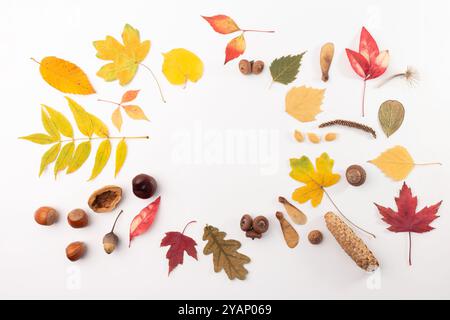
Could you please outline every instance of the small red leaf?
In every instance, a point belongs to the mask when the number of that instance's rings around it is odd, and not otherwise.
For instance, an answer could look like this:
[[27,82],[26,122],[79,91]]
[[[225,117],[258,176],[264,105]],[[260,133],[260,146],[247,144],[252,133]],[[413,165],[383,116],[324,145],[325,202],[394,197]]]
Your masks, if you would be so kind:
[[217,33],[224,34],[229,34],[240,30],[240,29],[236,23],[229,17],[225,15],[216,15],[210,17],[202,16],[211,26]]
[[161,196],[156,199],[156,200],[143,209],[141,211],[133,220],[130,226],[130,242],[129,246],[131,246],[131,241],[136,237],[142,234],[148,230],[153,223],[159,208]]
[[197,244],[193,239],[183,234],[187,226],[196,221],[192,221],[186,225],[182,233],[178,232],[167,232],[165,237],[161,240],[161,247],[170,246],[170,247],[165,257],[169,260],[169,273],[175,269],[179,264],[183,264],[184,252],[185,252],[190,256],[197,260],[197,252],[195,247]]
[[227,45],[225,52],[226,57],[225,60],[224,64],[225,64],[243,54],[246,48],[246,44],[245,39],[243,34],[242,34],[237,37],[233,38]]
[[126,92],[125,92],[123,96],[122,97],[121,104],[135,100],[138,95],[140,91],[141,90],[130,90]]
[[370,71],[370,76],[366,79],[374,79],[379,77],[383,74],[384,74],[388,67],[390,58],[389,53],[389,51],[383,51],[376,57],[375,61],[371,64]]
[[366,79],[370,69],[370,66],[368,62],[365,58],[365,57],[360,54],[359,53],[349,49],[346,49],[347,55],[351,65],[353,69],[358,75],[364,79]]
[[378,46],[376,42],[372,36],[364,26],[361,31],[360,40],[359,53],[365,57],[367,61],[371,64],[375,61],[376,58],[379,54],[379,50]]

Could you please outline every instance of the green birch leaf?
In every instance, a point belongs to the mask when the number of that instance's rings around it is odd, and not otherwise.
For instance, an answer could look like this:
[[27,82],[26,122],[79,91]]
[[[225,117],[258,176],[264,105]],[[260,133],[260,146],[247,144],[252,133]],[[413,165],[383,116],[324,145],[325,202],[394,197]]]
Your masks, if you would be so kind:
[[58,143],[50,148],[46,153],[42,156],[41,161],[39,176],[40,177],[45,170],[48,166],[48,165],[52,163],[56,160],[61,149],[61,143]]
[[106,165],[110,157],[112,148],[110,140],[107,139],[100,143],[99,147],[97,151],[94,166],[89,181],[94,180],[102,171]]
[[92,136],[94,132],[94,122],[92,116],[80,105],[72,99],[69,97],[65,97],[67,100],[76,122],[78,128],[82,134],[88,137],[92,137]]
[[300,68],[302,58],[306,52],[300,53],[302,54],[291,56],[293,55],[284,56],[276,59],[271,63],[270,70],[273,82],[278,82],[287,85],[295,80]]
[[116,157],[115,172],[115,176],[116,178],[121,169],[122,168],[127,156],[128,150],[128,148],[125,139],[122,139],[119,143],[116,150]]
[[74,154],[68,166],[67,170],[67,174],[70,174],[78,170],[86,161],[88,159],[91,152],[91,142],[89,141],[85,141],[87,142],[80,143],[75,150]]
[[60,134],[55,124],[51,119],[43,107],[41,109],[41,117],[42,123],[45,129],[49,135],[58,139],[59,141],[60,137]]
[[60,133],[64,136],[66,137],[73,138],[74,136],[73,130],[72,126],[68,120],[63,114],[56,110],[50,107],[45,105],[40,106],[44,107],[48,114]]
[[62,148],[60,153],[57,159],[54,168],[55,179],[56,178],[58,173],[63,170],[66,169],[72,159],[75,147],[75,143],[73,142],[69,142],[71,143],[68,143]]
[[51,144],[57,142],[58,140],[57,138],[46,134],[37,133],[39,134],[33,134],[26,136],[18,138],[20,139],[27,140],[34,143],[44,145]]
[[107,138],[109,135],[109,130],[105,123],[101,120],[92,114],[90,115],[94,126],[94,132],[98,137]]
[[405,114],[405,110],[402,104],[398,101],[392,100],[388,100],[381,105],[379,109],[378,118],[379,116],[379,121],[383,130],[387,137],[389,137],[395,133],[401,126],[403,122]]

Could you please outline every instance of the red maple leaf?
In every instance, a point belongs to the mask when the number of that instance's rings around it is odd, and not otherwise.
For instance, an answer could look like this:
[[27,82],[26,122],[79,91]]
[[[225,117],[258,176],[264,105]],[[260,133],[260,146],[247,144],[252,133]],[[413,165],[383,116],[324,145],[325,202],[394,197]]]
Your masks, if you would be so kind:
[[390,208],[386,208],[375,203],[380,213],[383,217],[382,220],[391,225],[388,230],[395,233],[408,232],[409,234],[409,263],[411,266],[411,233],[426,233],[435,229],[429,225],[440,216],[436,215],[442,203],[442,201],[430,207],[425,207],[418,212],[416,212],[418,199],[417,197],[413,197],[411,189],[404,183],[398,198],[395,199],[398,210],[397,212]]
[[161,240],[161,247],[170,246],[170,247],[165,257],[169,260],[169,270],[168,274],[176,268],[179,264],[183,264],[184,252],[186,251],[187,254],[197,260],[197,252],[195,247],[197,244],[193,239],[183,234],[189,224],[196,222],[191,220],[185,227],[182,232],[167,232],[165,237]]

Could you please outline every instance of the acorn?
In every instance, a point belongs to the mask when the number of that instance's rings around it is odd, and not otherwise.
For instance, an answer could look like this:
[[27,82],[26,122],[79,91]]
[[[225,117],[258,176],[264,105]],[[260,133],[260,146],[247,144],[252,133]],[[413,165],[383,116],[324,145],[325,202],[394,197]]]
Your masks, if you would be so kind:
[[252,68],[253,62],[251,62],[245,59],[242,59],[239,63],[239,70],[240,70],[242,74],[247,75],[251,73],[252,73]]
[[114,232],[115,227],[117,222],[119,218],[123,212],[123,210],[121,210],[119,214],[116,218],[113,226],[111,232],[107,233],[103,238],[103,244],[104,250],[107,254],[111,254],[115,249],[119,241],[118,237]]
[[240,227],[242,231],[248,231],[252,230],[253,220],[251,216],[247,214],[246,214],[241,218],[240,223]]
[[351,165],[346,171],[346,178],[349,184],[356,187],[360,186],[364,184],[366,179],[366,171],[361,166],[357,165]]
[[267,218],[263,216],[257,216],[253,221],[253,230],[259,234],[263,234],[263,233],[267,232],[267,231],[269,227],[269,222]]
[[261,74],[264,68],[264,62],[260,60],[256,60],[252,65],[252,73],[256,75]]

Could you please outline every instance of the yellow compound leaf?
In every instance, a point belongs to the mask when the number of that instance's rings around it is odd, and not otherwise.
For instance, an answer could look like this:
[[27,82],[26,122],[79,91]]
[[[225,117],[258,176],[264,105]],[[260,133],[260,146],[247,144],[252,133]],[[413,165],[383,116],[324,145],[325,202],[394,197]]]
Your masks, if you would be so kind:
[[114,125],[118,130],[119,131],[121,131],[121,127],[123,123],[123,120],[120,107],[119,105],[114,111],[111,118],[112,122]]
[[310,122],[316,120],[316,115],[322,112],[321,107],[324,97],[325,89],[319,89],[309,88],[305,86],[300,87],[294,87],[287,93],[285,101],[286,111],[289,114],[293,117],[302,122]]
[[290,165],[292,170],[290,174],[291,178],[305,184],[306,185],[295,190],[292,196],[292,199],[300,203],[304,203],[311,201],[312,206],[316,207],[321,203],[324,192],[324,188],[330,187],[339,182],[341,176],[332,172],[334,161],[329,157],[327,153],[323,153],[320,157],[316,159],[316,170],[309,158],[305,156],[299,159],[290,159]]
[[33,134],[26,136],[18,138],[20,139],[27,140],[34,143],[43,145],[50,144],[54,143],[58,141],[58,139],[52,136],[45,134],[37,133],[39,134]]
[[87,142],[80,143],[75,150],[74,154],[68,166],[67,170],[67,174],[70,174],[76,171],[85,163],[89,156],[91,152],[91,142],[89,141],[85,141]]
[[72,126],[68,120],[63,114],[56,110],[48,106],[44,105],[41,106],[46,110],[48,114],[60,133],[65,136],[71,138],[73,138],[74,135]]
[[40,72],[42,77],[47,83],[63,93],[87,95],[96,93],[85,73],[76,65],[68,61],[55,57],[45,57],[40,63]]
[[84,135],[88,137],[92,136],[94,132],[94,121],[92,116],[87,112],[86,112],[84,108],[72,99],[70,97],[66,97],[67,100],[70,108],[74,117],[79,130]]
[[66,169],[72,159],[75,147],[75,143],[74,142],[70,142],[65,145],[62,149],[56,161],[54,169],[55,178],[56,178],[58,173],[63,170]]
[[122,35],[123,45],[114,38],[108,35],[105,40],[95,41],[94,46],[97,50],[97,57],[103,60],[112,61],[104,66],[97,72],[97,75],[107,81],[113,81],[118,80],[122,86],[128,84],[134,77],[140,64],[146,57],[150,49],[150,41],[146,40],[141,43],[139,31],[126,23]]
[[44,109],[42,106],[41,111],[41,117],[42,123],[44,127],[48,134],[56,139],[60,140],[60,135],[58,129],[55,124]]
[[139,106],[133,105],[125,105],[127,106],[122,106],[129,117],[135,120],[148,120],[148,119],[141,108]]
[[91,119],[94,127],[94,133],[99,137],[105,138],[109,137],[109,130],[105,123],[94,115],[90,114]]
[[115,176],[116,178],[118,174],[122,168],[127,156],[128,150],[128,148],[125,139],[122,139],[119,143],[116,150],[116,157],[115,172]]
[[39,174],[39,178],[45,170],[48,166],[48,165],[52,163],[56,160],[61,149],[61,143],[58,143],[50,148],[42,157],[41,162]]
[[89,181],[93,180],[101,173],[108,161],[110,157],[112,148],[110,140],[103,140],[105,141],[101,142],[97,151],[94,166]]
[[375,165],[387,176],[396,181],[400,181],[405,179],[410,173],[414,168],[415,164],[413,159],[407,150],[407,149],[401,146],[397,146],[382,153],[380,156],[373,160],[369,161],[371,163]]
[[191,52],[185,49],[181,48],[177,48],[163,54],[164,58],[164,62],[162,67],[162,71],[166,77],[169,82],[174,85],[185,85],[188,80],[192,82],[196,82],[202,77],[203,73],[203,62],[198,56]]

